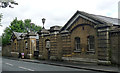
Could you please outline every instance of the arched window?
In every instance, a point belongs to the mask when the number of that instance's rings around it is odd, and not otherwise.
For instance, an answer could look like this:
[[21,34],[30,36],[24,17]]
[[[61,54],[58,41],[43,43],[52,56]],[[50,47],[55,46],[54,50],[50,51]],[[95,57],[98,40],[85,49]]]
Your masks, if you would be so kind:
[[75,39],[75,50],[80,50],[81,49],[80,46],[80,39],[81,38],[77,37]]
[[95,40],[94,36],[89,36],[87,37],[88,43],[88,51],[95,51]]

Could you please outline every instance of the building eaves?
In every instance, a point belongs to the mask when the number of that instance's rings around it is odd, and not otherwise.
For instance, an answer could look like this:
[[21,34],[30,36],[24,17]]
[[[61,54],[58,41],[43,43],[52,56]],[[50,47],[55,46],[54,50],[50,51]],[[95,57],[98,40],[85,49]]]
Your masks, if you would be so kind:
[[82,17],[91,21],[95,23],[96,24],[102,24],[104,26],[105,25],[106,26],[119,25],[118,22],[119,20],[120,22],[120,19],[108,17],[104,16],[91,14],[81,11],[77,11],[70,19],[61,29],[60,31],[65,30],[67,30],[78,17]]

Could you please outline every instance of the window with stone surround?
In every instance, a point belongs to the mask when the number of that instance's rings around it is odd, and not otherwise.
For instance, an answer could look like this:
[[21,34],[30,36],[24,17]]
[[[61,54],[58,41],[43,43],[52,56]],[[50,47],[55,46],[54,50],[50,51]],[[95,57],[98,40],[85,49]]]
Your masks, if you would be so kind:
[[27,41],[25,41],[26,49],[28,49],[28,45]]
[[91,35],[87,37],[87,41],[88,45],[87,44],[88,47],[87,51],[89,51],[94,52],[95,50],[95,40],[94,36]]
[[80,37],[75,37],[75,50],[79,50],[80,51],[81,50],[80,45]]
[[49,49],[50,47],[50,40],[48,38],[46,41],[46,48]]

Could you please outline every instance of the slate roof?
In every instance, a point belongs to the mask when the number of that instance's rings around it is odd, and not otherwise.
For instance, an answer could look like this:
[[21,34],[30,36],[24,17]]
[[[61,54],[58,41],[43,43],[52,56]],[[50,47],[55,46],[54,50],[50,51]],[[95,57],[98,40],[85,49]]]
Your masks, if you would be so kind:
[[38,33],[32,33],[34,32],[30,33],[25,33],[13,32],[13,33],[17,38],[18,40],[22,39],[21,36],[25,37],[26,36],[31,35],[36,36],[36,39],[39,39],[39,35],[36,34]]
[[26,36],[27,33],[23,33],[17,32],[13,32],[13,33],[17,38],[18,40],[22,38],[19,36]]
[[115,25],[119,25],[118,22],[119,21],[120,23],[120,19],[108,17],[104,16],[91,14],[81,11],[77,11],[70,19],[63,27],[61,30],[62,31],[63,30],[67,30],[73,23],[78,17],[82,17],[96,24],[97,26],[97,24],[110,25],[108,26]]
[[99,15],[91,15],[102,20],[106,22],[106,23],[110,23],[114,25],[118,25],[118,21],[120,21],[120,19],[108,17]]
[[97,20],[104,23],[110,23],[114,25],[118,25],[118,21],[120,21],[120,19],[116,18],[109,17],[100,15],[91,14],[81,11],[76,11],[80,14],[82,14],[89,17],[90,18],[95,19],[93,20]]
[[21,34],[22,34],[24,33],[13,32],[13,34],[18,38],[16,39],[21,39],[21,36],[20,38]]

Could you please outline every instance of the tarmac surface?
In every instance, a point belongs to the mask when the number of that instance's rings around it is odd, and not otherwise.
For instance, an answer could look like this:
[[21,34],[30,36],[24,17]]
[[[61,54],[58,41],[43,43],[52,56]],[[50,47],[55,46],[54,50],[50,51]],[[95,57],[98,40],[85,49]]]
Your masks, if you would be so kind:
[[[9,59],[21,61],[28,62],[30,62],[38,64],[50,65],[54,66],[65,67],[69,68],[80,69],[78,71],[86,70],[86,72],[87,73],[88,70],[89,72],[88,73],[91,71],[106,73],[119,73],[118,70],[118,68],[114,66],[100,66],[96,64],[86,63],[80,62],[82,63],[75,63],[71,62],[73,63],[69,62],[65,62],[51,61],[37,60],[24,59],[12,58],[6,57],[8,58],[6,59],[10,58]],[[64,71],[68,69],[63,70],[65,69],[61,70]],[[70,71],[69,69],[68,71]],[[74,69],[73,71],[75,71]]]

